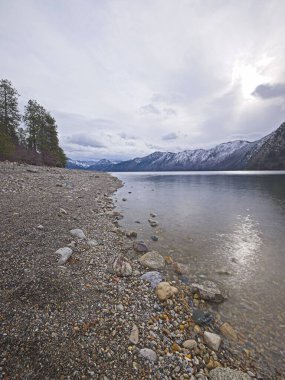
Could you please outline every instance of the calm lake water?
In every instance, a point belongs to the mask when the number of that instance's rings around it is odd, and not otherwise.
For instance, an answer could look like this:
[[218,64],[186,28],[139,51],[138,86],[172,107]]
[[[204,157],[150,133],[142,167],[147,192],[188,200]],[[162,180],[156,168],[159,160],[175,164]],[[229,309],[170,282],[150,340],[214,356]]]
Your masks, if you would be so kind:
[[[123,212],[124,216],[120,223],[124,227],[138,232],[138,238],[147,242],[151,249],[157,250],[164,255],[171,255],[175,260],[190,265],[193,274],[219,282],[229,293],[229,299],[220,306],[219,310],[224,320],[229,321],[239,332],[244,333],[265,357],[280,368],[285,369],[285,274],[285,172],[154,172],[150,173],[113,173],[124,182],[125,186],[117,191],[116,197],[118,209]],[[149,224],[150,212],[157,214],[158,227],[152,228]],[[150,238],[154,234],[158,236],[158,242],[152,242]],[[228,271],[228,275],[216,273],[220,271]]]

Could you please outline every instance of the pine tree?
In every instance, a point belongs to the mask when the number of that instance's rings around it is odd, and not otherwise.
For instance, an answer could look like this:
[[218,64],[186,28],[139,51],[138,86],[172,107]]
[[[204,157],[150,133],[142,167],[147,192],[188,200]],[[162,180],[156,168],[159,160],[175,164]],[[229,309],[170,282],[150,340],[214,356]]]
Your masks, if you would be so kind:
[[2,79],[0,82],[0,133],[10,137],[13,144],[18,142],[17,134],[17,130],[21,120],[21,116],[18,109],[18,99],[19,95],[16,89],[13,87],[11,82],[6,79]]
[[54,166],[65,166],[66,162],[66,158],[63,151],[59,146],[57,131],[57,126],[55,120],[46,109],[34,100],[30,100],[25,108],[24,120],[26,125],[27,141],[28,147],[41,155],[41,159],[43,164]]

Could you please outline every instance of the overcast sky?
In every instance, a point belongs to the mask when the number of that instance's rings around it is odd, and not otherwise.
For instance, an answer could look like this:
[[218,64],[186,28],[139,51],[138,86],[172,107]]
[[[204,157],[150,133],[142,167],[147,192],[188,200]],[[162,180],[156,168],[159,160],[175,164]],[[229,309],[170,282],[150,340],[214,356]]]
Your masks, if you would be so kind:
[[285,0],[45,0],[0,0],[0,78],[10,79],[21,95],[20,102],[21,110],[30,98],[35,99],[51,112],[57,121],[61,145],[70,158],[95,159],[102,158],[125,159],[148,154],[157,150],[174,152],[187,149],[212,147],[218,143],[236,139],[256,140],[277,128],[285,119]]

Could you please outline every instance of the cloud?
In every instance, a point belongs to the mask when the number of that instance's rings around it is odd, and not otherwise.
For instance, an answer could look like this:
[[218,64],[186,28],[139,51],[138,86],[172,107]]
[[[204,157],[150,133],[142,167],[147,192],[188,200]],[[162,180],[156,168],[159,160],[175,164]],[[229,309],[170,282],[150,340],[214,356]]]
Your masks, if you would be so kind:
[[163,111],[164,115],[168,117],[175,116],[177,115],[177,112],[172,108],[164,108]]
[[77,134],[70,136],[65,137],[65,141],[70,144],[73,144],[85,147],[99,148],[103,148],[106,147],[105,145],[93,137],[89,135],[81,133],[82,134]]
[[136,140],[137,138],[136,136],[127,134],[128,133],[122,132],[117,135],[122,138],[124,140]]
[[175,140],[179,137],[178,136],[175,132],[170,132],[172,133],[169,133],[163,136],[162,139],[165,140]]
[[140,109],[139,110],[141,114],[147,114],[160,115],[161,113],[157,107],[156,107],[152,104],[147,104],[147,105],[140,107]]
[[285,83],[279,83],[275,84],[262,84],[256,87],[256,88],[252,94],[252,95],[260,97],[264,99],[280,97],[284,97],[285,99]]
[[[246,139],[266,135],[284,121],[285,45],[284,0],[260,1],[256,0],[236,2],[223,0],[211,1],[182,0],[178,4],[171,0],[134,1],[130,0],[119,1],[113,0],[104,1],[84,0],[84,7],[76,0],[63,2],[27,0],[0,1],[0,14],[5,15],[0,22],[0,49],[5,52],[0,61],[1,77],[10,79],[21,95],[19,101],[22,110],[29,99],[35,99],[52,113],[57,122],[60,142],[71,158],[128,158],[148,154],[160,144],[160,150],[170,151],[211,146],[236,136]],[[272,101],[259,101],[265,98]]]

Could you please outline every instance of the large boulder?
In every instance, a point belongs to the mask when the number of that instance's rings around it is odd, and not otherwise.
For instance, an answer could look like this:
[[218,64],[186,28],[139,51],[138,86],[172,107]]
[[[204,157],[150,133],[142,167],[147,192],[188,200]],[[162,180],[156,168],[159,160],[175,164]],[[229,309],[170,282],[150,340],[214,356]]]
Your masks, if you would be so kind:
[[225,294],[221,291],[215,283],[211,281],[206,281],[201,284],[195,283],[191,283],[190,287],[192,294],[197,293],[201,299],[212,302],[219,303],[223,302],[226,298]]
[[159,269],[164,267],[165,266],[165,262],[163,256],[159,254],[159,253],[155,251],[152,251],[145,254],[141,257],[140,256],[139,262],[144,266],[153,269]]
[[118,276],[128,276],[132,275],[132,267],[128,260],[124,257],[120,255],[118,255],[116,256],[111,258],[108,263],[108,272],[112,274],[116,274]]

